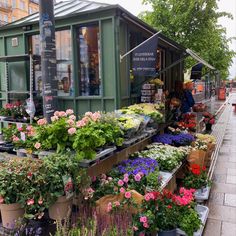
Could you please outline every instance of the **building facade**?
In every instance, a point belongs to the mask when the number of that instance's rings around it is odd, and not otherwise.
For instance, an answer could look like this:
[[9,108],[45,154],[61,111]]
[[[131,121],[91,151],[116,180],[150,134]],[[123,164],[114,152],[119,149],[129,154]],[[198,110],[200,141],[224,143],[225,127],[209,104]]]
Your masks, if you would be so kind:
[[24,17],[39,11],[39,0],[0,0],[0,26],[4,25],[17,20]]

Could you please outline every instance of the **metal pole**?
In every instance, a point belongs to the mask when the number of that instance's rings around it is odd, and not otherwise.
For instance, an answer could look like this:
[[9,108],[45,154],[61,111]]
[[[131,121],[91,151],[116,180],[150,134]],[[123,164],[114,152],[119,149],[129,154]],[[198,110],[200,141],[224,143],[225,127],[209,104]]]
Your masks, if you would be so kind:
[[148,41],[162,32],[163,31],[160,31],[156,33],[149,38],[147,39],[143,42],[138,45],[123,55],[120,55],[120,61],[121,63],[122,59],[128,55],[136,49],[143,45],[144,44]]
[[56,52],[55,31],[54,8],[53,0],[39,0],[39,5],[40,23],[39,21],[40,28],[40,32],[41,54],[41,65],[42,75],[43,93],[42,91],[43,97],[43,110],[44,116],[49,123],[51,117],[57,108],[57,93],[56,58]]

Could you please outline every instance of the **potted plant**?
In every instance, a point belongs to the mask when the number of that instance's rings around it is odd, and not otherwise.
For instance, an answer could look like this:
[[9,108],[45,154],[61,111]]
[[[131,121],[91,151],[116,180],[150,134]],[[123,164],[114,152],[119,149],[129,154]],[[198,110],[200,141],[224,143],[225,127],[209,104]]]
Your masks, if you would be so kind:
[[183,180],[183,186],[189,189],[192,188],[196,189],[195,196],[196,200],[202,201],[208,199],[210,191],[210,182],[207,177],[206,167],[204,166],[202,167],[196,164],[192,164],[190,167],[190,169]]
[[213,123],[214,125],[215,123],[215,116],[208,112],[204,112],[203,115],[204,119],[203,120],[205,124],[206,128],[206,131],[211,131]]
[[195,231],[196,233],[201,226],[201,220],[196,209],[196,205],[194,201],[194,195],[195,191],[194,189],[190,189],[180,188],[179,193],[179,195],[175,195],[176,210],[177,214],[177,218],[176,219],[178,223],[178,227],[183,231],[189,236],[193,236]]
[[44,158],[42,167],[44,172],[45,178],[46,188],[48,189],[48,193],[47,200],[50,206],[49,209],[49,217],[55,220],[61,220],[67,217],[70,213],[71,208],[72,204],[72,200],[74,189],[74,181],[78,168],[78,163],[75,159],[74,156],[69,153],[65,153],[63,154],[55,154]]
[[0,168],[0,205],[3,227],[10,228],[14,228],[15,224],[18,219],[23,217],[24,213],[24,210],[20,204],[21,200],[21,195],[23,191],[25,185],[27,181],[27,177],[29,166],[30,160],[26,159],[21,159],[19,160],[11,160],[1,163]]

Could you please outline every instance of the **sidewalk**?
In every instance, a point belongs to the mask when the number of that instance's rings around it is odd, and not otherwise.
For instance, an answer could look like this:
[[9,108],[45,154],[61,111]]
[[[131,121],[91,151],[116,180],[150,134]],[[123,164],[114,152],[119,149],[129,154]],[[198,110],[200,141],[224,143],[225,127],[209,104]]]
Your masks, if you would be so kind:
[[[216,165],[213,176],[213,183],[210,198],[208,202],[208,206],[210,210],[208,219],[207,224],[205,228],[204,236],[236,236],[236,112],[235,114],[231,105],[230,106],[230,115],[223,141],[218,157]],[[236,94],[233,94],[233,99],[236,99]]]

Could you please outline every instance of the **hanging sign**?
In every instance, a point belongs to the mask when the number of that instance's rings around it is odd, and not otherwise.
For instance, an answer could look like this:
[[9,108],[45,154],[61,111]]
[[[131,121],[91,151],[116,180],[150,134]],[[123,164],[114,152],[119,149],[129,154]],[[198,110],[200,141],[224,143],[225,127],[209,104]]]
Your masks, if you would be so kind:
[[133,51],[132,58],[132,67],[133,73],[134,75],[143,76],[155,76],[157,73],[157,50],[158,40],[158,36],[155,36],[139,47]]

